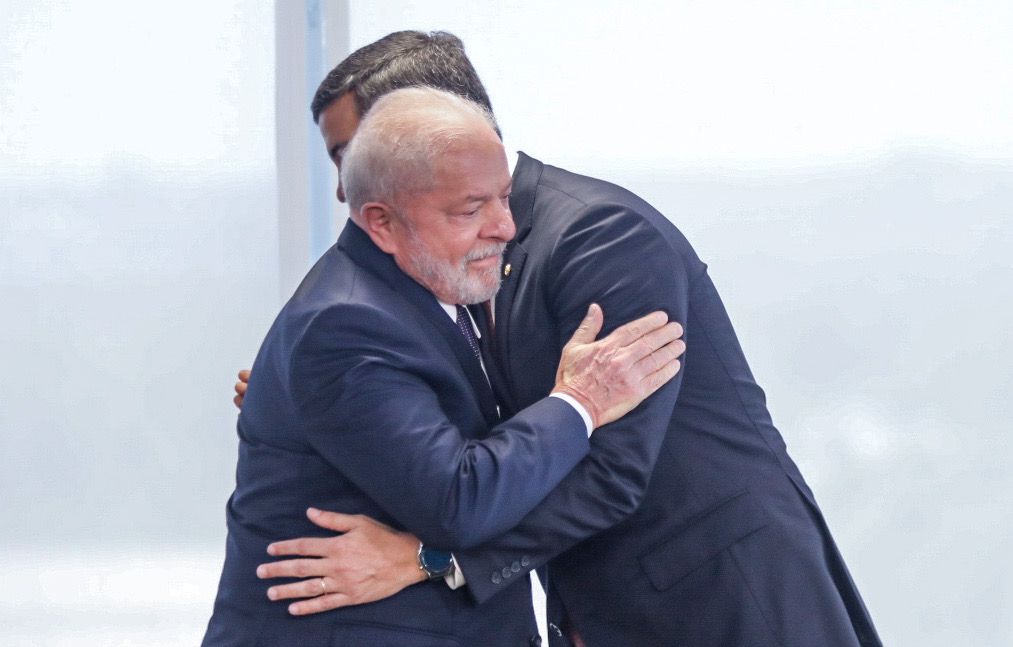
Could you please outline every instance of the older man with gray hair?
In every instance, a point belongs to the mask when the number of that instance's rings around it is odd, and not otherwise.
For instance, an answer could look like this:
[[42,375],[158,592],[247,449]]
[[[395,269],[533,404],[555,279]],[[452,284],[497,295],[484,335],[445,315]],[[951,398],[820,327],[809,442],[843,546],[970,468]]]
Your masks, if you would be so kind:
[[[678,372],[682,328],[657,312],[593,341],[602,325],[602,310],[594,305],[562,355],[553,392],[507,421],[502,421],[483,368],[473,318],[484,314],[465,306],[488,299],[497,291],[502,251],[515,232],[508,206],[511,182],[504,151],[489,114],[469,101],[432,89],[403,89],[387,95],[366,115],[344,158],[343,179],[353,216],[337,242],[312,269],[277,318],[260,349],[238,423],[239,453],[236,488],[227,507],[228,535],[226,561],[204,644],[521,645],[538,638],[527,586],[510,587],[494,603],[477,607],[466,593],[437,582],[425,582],[379,602],[310,617],[291,617],[284,604],[268,601],[255,572],[271,542],[296,535],[320,536],[323,532],[298,512],[312,505],[366,515],[403,532],[394,533],[392,541],[418,545],[414,580],[441,579],[453,573],[450,555],[426,548],[430,544],[453,550],[473,546],[515,525],[586,455],[592,430],[624,415]],[[306,595],[329,593],[327,576],[289,583]]]
[[[498,288],[500,260],[507,241],[513,237],[514,227],[507,206],[511,183],[502,144],[494,132],[495,124],[492,115],[477,104],[431,88],[413,88],[398,92],[393,101],[406,107],[403,111],[392,110],[388,102],[377,106],[365,127],[346,149],[343,178],[353,219],[367,230],[381,250],[393,255],[403,271],[424,285],[445,304],[472,304],[490,300]],[[482,182],[481,194],[468,194],[469,187]],[[479,212],[485,200],[490,217],[482,219]]]

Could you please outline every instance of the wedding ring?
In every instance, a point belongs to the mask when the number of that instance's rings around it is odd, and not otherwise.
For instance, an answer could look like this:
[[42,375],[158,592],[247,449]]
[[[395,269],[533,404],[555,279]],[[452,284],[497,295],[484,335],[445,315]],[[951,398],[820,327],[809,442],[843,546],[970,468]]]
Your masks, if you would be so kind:
[[320,577],[322,578],[319,578],[319,582],[322,590],[321,595],[323,595],[327,594],[327,590],[324,578]]

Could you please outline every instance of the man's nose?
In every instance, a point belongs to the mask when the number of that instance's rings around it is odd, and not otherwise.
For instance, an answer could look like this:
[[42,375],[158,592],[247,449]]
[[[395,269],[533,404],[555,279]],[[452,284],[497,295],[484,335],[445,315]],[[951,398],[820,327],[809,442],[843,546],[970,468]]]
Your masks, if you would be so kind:
[[490,205],[487,222],[484,234],[487,238],[491,238],[507,242],[513,239],[516,232],[516,228],[509,207],[501,201],[496,201]]

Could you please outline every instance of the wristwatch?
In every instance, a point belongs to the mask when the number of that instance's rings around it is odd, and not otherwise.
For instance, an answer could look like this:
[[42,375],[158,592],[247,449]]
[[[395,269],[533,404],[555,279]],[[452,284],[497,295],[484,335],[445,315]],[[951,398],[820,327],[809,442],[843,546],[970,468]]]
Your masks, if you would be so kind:
[[419,568],[426,573],[428,579],[435,579],[444,577],[450,573],[453,567],[452,556],[450,552],[425,547],[421,541],[419,544],[418,557]]

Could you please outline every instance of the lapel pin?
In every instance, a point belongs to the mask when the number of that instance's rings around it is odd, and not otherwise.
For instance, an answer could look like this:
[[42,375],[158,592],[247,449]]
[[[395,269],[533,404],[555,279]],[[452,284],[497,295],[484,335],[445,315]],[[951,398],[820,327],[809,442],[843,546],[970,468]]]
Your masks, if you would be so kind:
[[511,264],[508,263],[504,266],[503,271],[504,277],[509,277],[509,276],[511,272],[512,268]]

